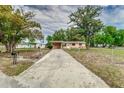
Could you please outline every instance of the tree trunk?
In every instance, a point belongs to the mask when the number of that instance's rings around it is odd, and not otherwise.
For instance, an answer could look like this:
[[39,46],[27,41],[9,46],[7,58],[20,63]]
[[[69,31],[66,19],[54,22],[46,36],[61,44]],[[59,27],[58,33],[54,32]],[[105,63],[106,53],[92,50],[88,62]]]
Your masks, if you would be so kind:
[[85,39],[86,43],[86,48],[88,51],[90,44],[90,38],[87,36],[85,37],[86,41]]
[[108,45],[105,44],[103,44],[102,47],[104,48]]
[[16,46],[15,42],[14,44],[10,43],[6,43],[8,44],[5,44],[6,52],[11,53],[14,51],[15,51]]
[[9,52],[9,48],[8,44],[5,44],[6,52]]

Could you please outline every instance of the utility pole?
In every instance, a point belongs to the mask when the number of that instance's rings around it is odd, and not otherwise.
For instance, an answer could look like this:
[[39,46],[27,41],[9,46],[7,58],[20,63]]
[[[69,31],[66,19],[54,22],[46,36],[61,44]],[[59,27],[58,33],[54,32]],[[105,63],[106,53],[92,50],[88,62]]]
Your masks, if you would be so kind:
[[112,46],[112,55],[111,60],[113,64],[113,44]]

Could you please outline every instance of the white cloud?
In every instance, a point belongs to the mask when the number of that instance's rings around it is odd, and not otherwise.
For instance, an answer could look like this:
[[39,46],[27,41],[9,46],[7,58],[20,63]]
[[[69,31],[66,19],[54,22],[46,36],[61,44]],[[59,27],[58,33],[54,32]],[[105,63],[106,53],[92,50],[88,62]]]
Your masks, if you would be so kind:
[[32,11],[37,15],[34,17],[34,20],[39,21],[37,22],[41,23],[41,25],[43,29],[42,29],[45,35],[46,34],[51,34],[57,30],[61,28],[67,28],[68,26],[69,19],[68,16],[72,13],[70,12],[74,12],[79,6],[24,6],[24,8],[27,12],[27,10]]
[[[72,12],[76,11],[78,7],[85,7],[83,6],[64,6],[66,5],[62,6],[61,5],[59,6],[46,6],[40,5],[42,6],[37,6],[33,5],[35,6],[23,6],[23,8],[27,11],[33,11],[36,15],[34,19],[35,20],[39,22],[40,24],[41,22],[42,30],[44,33],[46,35],[54,33],[55,31],[61,28],[66,28],[68,27],[69,17],[68,17]],[[119,28],[124,28],[124,6],[104,6],[104,9],[100,17],[99,17],[103,22],[104,23],[107,25],[113,25],[118,27]]]
[[101,14],[100,18],[106,25],[113,25],[118,27],[119,28],[124,28],[124,20],[123,22],[124,18],[124,6],[111,6],[111,10],[109,10],[109,6],[107,9],[103,10],[102,15]]

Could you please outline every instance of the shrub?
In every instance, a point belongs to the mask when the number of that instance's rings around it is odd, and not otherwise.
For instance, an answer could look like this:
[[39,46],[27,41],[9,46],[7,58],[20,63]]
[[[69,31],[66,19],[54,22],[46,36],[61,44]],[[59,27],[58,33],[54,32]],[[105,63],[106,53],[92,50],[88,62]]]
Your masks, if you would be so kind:
[[52,49],[52,47],[53,47],[51,43],[47,43],[46,47],[50,49]]

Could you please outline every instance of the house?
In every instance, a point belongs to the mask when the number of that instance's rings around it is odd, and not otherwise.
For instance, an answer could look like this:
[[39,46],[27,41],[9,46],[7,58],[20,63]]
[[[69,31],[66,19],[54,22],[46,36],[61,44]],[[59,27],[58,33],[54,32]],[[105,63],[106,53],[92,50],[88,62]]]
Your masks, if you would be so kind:
[[53,48],[58,49],[62,48],[66,48],[70,49],[73,48],[86,48],[85,42],[79,41],[51,41]]
[[74,48],[86,48],[85,42],[79,41],[66,41],[64,42],[63,43],[63,48],[69,48],[67,49]]
[[45,48],[45,44],[35,43],[22,43],[20,44],[19,44],[15,47],[18,48]]

